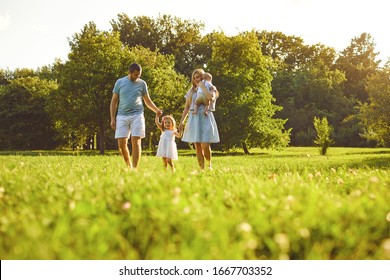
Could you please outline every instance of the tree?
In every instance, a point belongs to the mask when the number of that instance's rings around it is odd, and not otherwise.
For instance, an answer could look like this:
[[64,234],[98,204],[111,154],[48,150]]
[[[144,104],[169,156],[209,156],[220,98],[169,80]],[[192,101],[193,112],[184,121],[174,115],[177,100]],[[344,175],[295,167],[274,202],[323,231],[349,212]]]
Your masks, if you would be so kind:
[[82,31],[76,34],[69,41],[71,51],[68,56],[68,60],[63,64],[59,63],[55,65],[55,70],[58,76],[59,90],[51,98],[51,105],[50,110],[56,120],[58,120],[57,125],[72,138],[77,136],[83,139],[88,136],[97,134],[100,153],[104,153],[104,145],[105,133],[109,131],[109,106],[112,94],[113,83],[120,76],[124,76],[129,63],[126,57],[128,54],[128,49],[124,48],[119,39],[119,34],[102,31],[98,30],[93,22],[88,23],[90,24],[85,25]]
[[216,116],[219,127],[220,135],[224,140],[222,144],[224,148],[230,148],[236,146],[242,146],[245,152],[249,153],[247,145],[265,148],[274,148],[287,146],[289,141],[289,131],[284,130],[285,120],[273,118],[275,112],[281,108],[273,104],[274,99],[270,93],[272,76],[269,71],[270,63],[262,54],[258,42],[256,35],[252,32],[231,37],[227,37],[222,33],[217,33],[213,34],[214,41],[212,47],[212,58],[207,64],[207,68],[213,75],[213,82],[218,88],[221,94],[218,100],[218,109]]
[[326,117],[323,117],[322,119],[315,117],[314,118],[314,127],[317,133],[317,136],[314,142],[316,146],[318,146],[320,150],[320,154],[325,156],[329,147],[332,143],[333,142],[331,138],[330,138],[333,128],[330,126]]
[[360,118],[365,128],[364,137],[370,140],[375,140],[379,145],[383,146],[390,147],[390,60],[388,60],[385,66],[367,79],[366,89],[369,96],[369,100],[360,106]]
[[[115,81],[119,78],[127,75],[129,65],[134,62],[140,63],[143,69],[142,78],[147,81],[153,101],[160,107],[171,112],[175,110],[184,103],[182,99],[185,91],[186,78],[176,73],[173,67],[174,61],[172,56],[165,56],[139,46],[130,49],[119,41],[119,32],[108,32],[97,30],[95,23],[88,23],[80,33],[76,34],[70,42],[71,50],[68,56],[68,60],[65,64],[58,63],[54,68],[58,76],[59,90],[51,99],[51,111],[56,120],[58,125],[72,142],[78,138],[83,140],[92,135],[98,134],[98,145],[100,153],[104,153],[104,144],[107,139],[105,134],[111,134],[109,106],[112,96],[112,92]],[[149,110],[145,110],[147,122],[147,127],[155,131],[155,122],[149,122]],[[150,119],[154,120],[154,115]]]
[[366,85],[368,77],[376,72],[379,66],[380,60],[376,60],[378,53],[375,52],[375,43],[372,37],[369,33],[363,33],[358,37],[354,37],[351,41],[350,45],[342,51],[336,62],[335,68],[345,72],[346,79],[343,85],[345,97],[355,97],[358,101],[366,102],[368,98],[368,94],[366,90]]
[[57,85],[55,81],[42,80],[33,73],[35,72],[25,69],[24,73],[30,72],[31,76],[27,76],[9,79],[7,85],[0,86],[0,105],[1,109],[0,114],[0,149],[53,149],[57,146],[56,137],[57,133],[54,127],[54,123],[46,110],[48,96],[57,89]]
[[192,72],[197,66],[202,65],[206,61],[204,56],[201,32],[204,28],[204,23],[188,20],[183,20],[177,17],[173,17],[169,15],[163,15],[155,19],[144,16],[135,17],[131,19],[124,13],[118,15],[118,19],[110,21],[114,32],[118,31],[120,35],[120,40],[129,47],[142,46],[153,51],[158,51],[163,54],[168,55],[173,55],[175,60],[175,69],[186,76],[190,76]]
[[272,94],[276,100],[276,104],[283,107],[283,110],[276,112],[276,116],[283,119],[287,119],[286,128],[292,128],[292,134],[291,141],[293,145],[312,145],[315,136],[314,132],[313,121],[314,116],[327,117],[329,121],[333,126],[338,127],[347,116],[352,112],[354,104],[344,98],[341,86],[345,79],[344,73],[334,68],[334,63],[336,59],[336,53],[334,49],[320,44],[312,45],[305,45],[301,38],[293,36],[287,36],[279,32],[264,32],[256,32],[263,54],[272,57],[275,66],[271,72],[273,74],[272,87]]

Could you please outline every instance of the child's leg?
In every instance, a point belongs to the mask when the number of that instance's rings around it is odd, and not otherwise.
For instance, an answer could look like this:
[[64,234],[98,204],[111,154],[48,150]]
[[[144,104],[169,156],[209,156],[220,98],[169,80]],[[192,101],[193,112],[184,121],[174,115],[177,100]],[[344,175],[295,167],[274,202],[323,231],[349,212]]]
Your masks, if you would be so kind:
[[173,162],[171,158],[167,158],[167,160],[168,166],[169,164],[173,172],[175,171],[174,163]]
[[205,103],[205,109],[204,113],[207,117],[209,108],[210,104],[210,101],[206,99],[207,101]]
[[168,158],[162,157],[164,169],[168,168],[167,167],[167,162]]

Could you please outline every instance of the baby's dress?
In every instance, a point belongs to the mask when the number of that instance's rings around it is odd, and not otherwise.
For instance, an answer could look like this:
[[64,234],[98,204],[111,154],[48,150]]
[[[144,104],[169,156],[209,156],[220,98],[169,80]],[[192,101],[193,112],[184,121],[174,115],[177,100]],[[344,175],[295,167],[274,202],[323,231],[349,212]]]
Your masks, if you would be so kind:
[[175,140],[175,131],[173,130],[163,130],[159,142],[156,156],[159,157],[172,158],[170,159],[176,160],[178,159],[178,155],[177,148]]

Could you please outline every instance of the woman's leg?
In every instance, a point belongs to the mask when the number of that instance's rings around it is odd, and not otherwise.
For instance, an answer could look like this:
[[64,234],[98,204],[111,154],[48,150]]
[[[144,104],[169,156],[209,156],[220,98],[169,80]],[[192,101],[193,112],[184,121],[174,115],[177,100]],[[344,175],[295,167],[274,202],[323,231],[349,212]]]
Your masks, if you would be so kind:
[[204,169],[204,156],[203,152],[202,145],[201,143],[194,143],[196,151],[196,154],[199,166],[203,171]]
[[212,154],[211,147],[210,143],[201,143],[201,145],[204,157],[206,161],[207,166],[208,168],[212,168],[211,161]]

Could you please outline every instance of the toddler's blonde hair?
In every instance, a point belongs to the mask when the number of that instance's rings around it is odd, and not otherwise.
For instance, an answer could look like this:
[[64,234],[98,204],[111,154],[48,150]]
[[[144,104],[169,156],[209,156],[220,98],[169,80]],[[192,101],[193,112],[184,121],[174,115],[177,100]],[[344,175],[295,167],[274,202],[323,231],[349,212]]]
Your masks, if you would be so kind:
[[173,126],[173,130],[176,130],[176,122],[172,115],[167,115],[163,117],[162,118],[162,130],[165,130],[164,123],[164,121],[166,118],[171,120],[171,122]]

